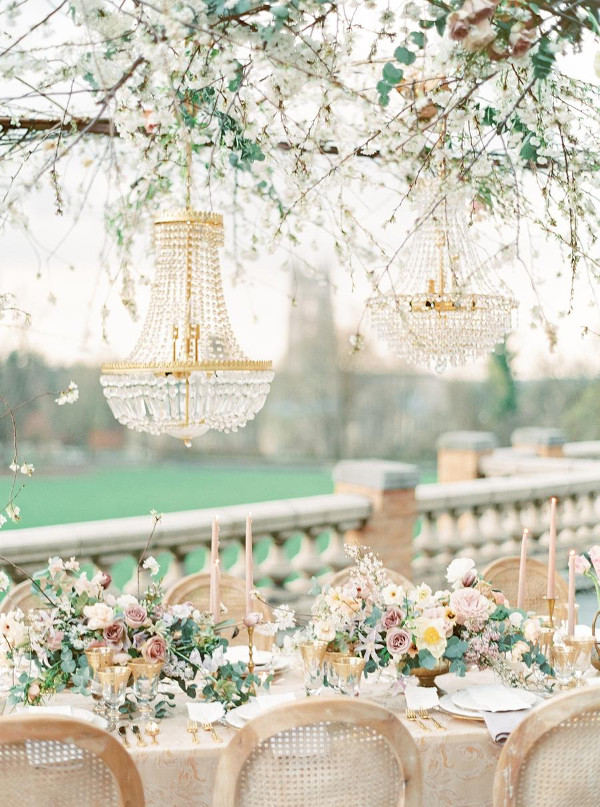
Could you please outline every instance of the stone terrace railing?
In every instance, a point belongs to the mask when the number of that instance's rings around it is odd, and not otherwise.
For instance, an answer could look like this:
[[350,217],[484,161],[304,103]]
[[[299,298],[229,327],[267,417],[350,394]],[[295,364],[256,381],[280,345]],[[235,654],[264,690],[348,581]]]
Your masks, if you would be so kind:
[[416,490],[417,509],[421,520],[421,528],[415,543],[413,574],[416,580],[425,579],[433,585],[443,584],[445,567],[455,556],[469,556],[475,560],[479,570],[496,558],[519,553],[522,530],[526,527],[531,531],[530,554],[545,560],[549,538],[549,498],[558,497],[558,558],[566,567],[567,550],[574,548],[580,551],[600,541],[600,463],[581,463],[579,471],[572,468],[566,473],[481,479],[443,484],[419,485]]
[[[191,571],[207,570],[212,521],[216,513],[219,517],[223,568],[224,572],[242,577],[244,573],[244,543],[246,515],[252,513],[255,553],[255,579],[268,599],[274,603],[293,601],[309,592],[312,576],[327,571],[336,571],[348,565],[348,559],[344,551],[344,536],[349,531],[361,530],[371,515],[372,507],[370,500],[364,496],[348,494],[325,495],[211,509],[166,513],[158,524],[149,552],[167,562],[166,585]],[[131,579],[122,587],[132,592],[136,586],[135,573],[136,561],[148,541],[152,525],[152,517],[142,516],[7,531],[0,534],[0,554],[30,573],[44,567],[49,557],[58,554],[64,557],[76,556],[80,561],[111,572],[117,563],[130,559]],[[11,567],[3,566],[12,579],[20,579]]]

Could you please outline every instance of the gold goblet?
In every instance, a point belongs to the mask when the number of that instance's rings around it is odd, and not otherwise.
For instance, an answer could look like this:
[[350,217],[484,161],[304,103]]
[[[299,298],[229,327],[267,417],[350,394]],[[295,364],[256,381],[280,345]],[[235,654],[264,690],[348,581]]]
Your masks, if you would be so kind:
[[359,693],[362,674],[365,666],[365,659],[357,657],[349,657],[333,660],[332,665],[337,676],[339,691],[343,694],[350,695],[358,697]]
[[564,645],[555,645],[551,647],[550,654],[551,664],[554,669],[557,682],[561,688],[565,689],[570,687],[574,679],[575,660],[577,655],[576,648],[568,646]]
[[112,665],[114,650],[108,647],[103,646],[101,647],[88,648],[85,653],[88,664],[92,672],[90,683],[90,690],[92,697],[95,702],[94,709],[94,713],[104,716],[106,708],[102,698],[102,691],[98,676],[98,671]]
[[160,676],[163,665],[163,661],[153,662],[147,662],[142,658],[138,658],[129,660],[128,666],[133,678],[133,690],[138,704],[138,708],[140,715],[140,722],[147,723],[153,716],[153,710],[150,704],[156,698]]
[[336,660],[353,657],[353,653],[340,651],[331,651],[327,650],[325,654],[324,659],[324,672],[326,685],[335,689],[338,689],[338,677],[333,665]]
[[324,641],[315,640],[303,642],[299,645],[304,667],[304,683],[307,695],[310,696],[319,694],[323,686],[323,662],[328,643]]
[[128,667],[116,666],[109,666],[98,671],[98,677],[102,690],[102,694],[107,707],[108,730],[111,731],[115,729],[119,719],[119,707],[124,704],[126,695],[126,689],[131,673]]
[[564,638],[565,646],[574,649],[574,655],[573,670],[575,679],[578,685],[583,685],[583,677],[591,665],[591,657],[595,642],[594,637],[590,636],[568,636]]

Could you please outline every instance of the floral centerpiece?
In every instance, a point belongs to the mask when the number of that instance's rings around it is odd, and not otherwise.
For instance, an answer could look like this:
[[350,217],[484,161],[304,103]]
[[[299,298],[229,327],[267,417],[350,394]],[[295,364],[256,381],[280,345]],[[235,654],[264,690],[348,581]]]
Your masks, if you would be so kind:
[[[217,632],[231,623],[225,622],[215,625],[212,615],[199,612],[191,603],[168,605],[163,604],[163,586],[157,578],[160,566],[151,556],[143,560],[143,568],[150,572],[151,582],[141,596],[110,593],[111,576],[101,571],[90,578],[73,557],[68,562],[53,556],[45,570],[32,578],[32,586],[46,605],[25,615],[19,610],[3,615],[0,621],[0,634],[6,659],[14,664],[20,659],[9,702],[39,703],[45,696],[70,688],[75,692],[88,695],[90,674],[85,652],[89,648],[107,646],[114,650],[113,663],[125,665],[132,658],[143,658],[149,662],[163,662],[161,678],[173,679],[188,696],[220,701],[228,708],[247,702],[254,687],[261,684],[256,677],[249,675],[245,664],[228,662],[224,654],[229,642]],[[156,705],[163,709],[167,702],[163,700]]]
[[510,683],[516,684],[518,677],[508,662],[524,662],[527,667],[537,667],[548,674],[551,670],[537,643],[540,627],[536,620],[528,619],[524,611],[511,608],[505,597],[480,578],[471,559],[463,558],[454,560],[447,569],[448,590],[433,591],[425,582],[408,591],[390,580],[379,559],[364,547],[348,547],[348,554],[356,561],[347,584],[322,590],[313,605],[310,629],[315,637],[328,642],[331,650],[352,651],[366,659],[365,674],[392,665],[403,675],[422,667],[432,671],[446,661],[450,671],[463,676],[469,666],[492,667]]

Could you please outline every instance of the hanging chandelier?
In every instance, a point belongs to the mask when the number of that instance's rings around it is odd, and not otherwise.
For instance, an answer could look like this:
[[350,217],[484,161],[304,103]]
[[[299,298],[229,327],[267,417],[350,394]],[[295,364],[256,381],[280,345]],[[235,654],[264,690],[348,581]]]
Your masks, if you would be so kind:
[[372,327],[394,354],[411,364],[442,372],[449,366],[461,366],[491,351],[512,328],[512,315],[518,304],[503,282],[493,274],[491,265],[478,258],[473,243],[466,233],[466,205],[462,196],[445,194],[442,198],[436,193],[429,192],[426,196],[420,223],[406,247],[409,257],[393,283],[393,291],[377,293],[366,301]]
[[140,337],[130,357],[123,362],[103,365],[100,381],[107,401],[117,421],[131,429],[156,435],[167,434],[183,440],[189,448],[193,439],[212,429],[225,432],[236,431],[255,416],[264,404],[274,376],[271,361],[250,361],[238,344],[230,323],[223,291],[218,251],[224,242],[222,215],[194,211],[187,202],[186,209],[157,215],[154,226],[156,270],[148,311]]

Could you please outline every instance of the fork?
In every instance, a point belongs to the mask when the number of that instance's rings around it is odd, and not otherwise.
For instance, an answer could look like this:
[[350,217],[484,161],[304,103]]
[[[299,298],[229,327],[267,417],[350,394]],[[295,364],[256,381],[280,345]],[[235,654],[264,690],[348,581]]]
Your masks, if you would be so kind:
[[192,720],[188,720],[187,728],[187,732],[192,735],[192,741],[194,744],[198,744],[198,727],[196,721]]
[[222,742],[222,738],[218,735],[212,723],[202,723],[202,729],[207,732],[211,733],[213,741],[216,743]]
[[405,713],[408,720],[417,723],[421,727],[424,732],[429,732],[429,728],[419,718],[414,710],[410,709],[406,709]]
[[439,723],[433,715],[424,708],[417,709],[417,712],[419,717],[425,720],[431,720],[436,727],[441,730],[445,730],[444,726]]

